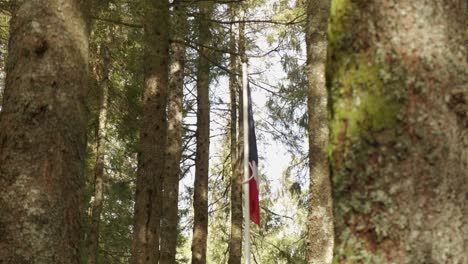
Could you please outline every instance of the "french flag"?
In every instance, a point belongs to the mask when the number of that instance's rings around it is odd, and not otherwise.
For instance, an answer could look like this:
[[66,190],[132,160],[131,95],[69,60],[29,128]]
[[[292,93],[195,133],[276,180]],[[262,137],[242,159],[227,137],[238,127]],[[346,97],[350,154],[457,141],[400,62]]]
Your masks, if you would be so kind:
[[250,220],[259,225],[260,223],[260,217],[259,194],[259,189],[258,184],[259,180],[258,175],[258,154],[257,149],[255,129],[253,115],[251,95],[250,86],[248,86],[248,112],[249,140],[248,138],[249,146],[249,193],[250,215]]

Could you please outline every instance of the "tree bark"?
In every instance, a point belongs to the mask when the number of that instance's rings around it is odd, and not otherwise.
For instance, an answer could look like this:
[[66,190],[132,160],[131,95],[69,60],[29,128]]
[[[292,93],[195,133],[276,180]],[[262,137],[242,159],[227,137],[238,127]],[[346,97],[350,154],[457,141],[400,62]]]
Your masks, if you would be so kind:
[[326,150],[329,138],[329,133],[327,113],[328,98],[325,77],[325,69],[327,54],[327,23],[330,6],[330,0],[309,0],[307,6],[306,42],[307,48],[308,107],[309,166],[310,170],[308,233],[307,250],[308,263],[321,264],[331,264],[333,257],[334,238],[333,225],[333,216],[331,187],[328,162]]
[[334,189],[337,241],[336,253],[339,263],[359,259],[374,263],[466,263],[468,259],[468,232],[466,228],[468,220],[468,206],[466,202],[467,178],[468,120],[466,115],[467,81],[467,68],[465,39],[466,1],[376,1],[333,1],[329,40],[330,50],[328,73],[333,104],[332,136]]
[[87,112],[85,105],[88,76],[88,34],[85,1],[64,0],[60,1],[37,0],[39,1],[16,1],[10,26],[10,35],[4,103],[0,118],[0,213],[0,263],[13,263],[17,264],[36,263],[40,264],[53,263],[79,263],[80,253],[82,194],[86,141]]
[[[233,53],[236,53],[236,36],[234,24],[231,24],[230,31],[230,66],[229,87],[231,104],[230,107],[231,113],[230,126],[230,134],[231,144],[230,148],[231,162],[231,226],[229,246],[229,255],[228,264],[240,264],[242,257],[242,180],[238,164],[238,154],[237,150],[238,146],[237,137],[237,106],[237,88],[238,84],[236,75],[239,73],[238,68],[238,57]],[[235,6],[230,6],[231,20],[235,20]]]
[[166,162],[166,176],[164,177],[163,194],[163,214],[161,222],[161,256],[159,262],[161,264],[176,264],[176,253],[178,230],[178,200],[179,190],[180,162],[182,150],[182,126],[183,104],[184,71],[185,61],[185,49],[184,42],[188,27],[187,22],[186,9],[183,3],[175,2],[172,19],[173,31],[173,41],[171,45],[172,52],[168,98],[168,120]]
[[102,60],[99,64],[100,69],[98,77],[100,81],[99,84],[102,90],[100,102],[97,137],[96,154],[96,162],[94,170],[95,177],[94,188],[95,186],[94,195],[94,199],[92,205],[91,225],[89,234],[88,247],[88,255],[87,264],[93,264],[97,263],[97,258],[99,254],[99,232],[100,220],[103,203],[103,190],[104,172],[106,144],[107,115],[108,111],[109,76],[110,68],[110,56],[108,47],[109,43],[102,43],[100,47],[100,60]]
[[209,20],[211,15],[213,3],[209,2],[201,2],[199,5],[200,14],[199,27],[199,37],[200,47],[198,57],[197,88],[197,130],[196,135],[197,141],[196,145],[197,149],[195,162],[196,162],[194,190],[194,199],[193,203],[194,209],[194,222],[192,246],[192,264],[206,264],[206,256],[208,225],[208,186],[209,164],[210,111],[209,98],[209,75],[210,67],[208,59],[210,52],[208,48],[211,42],[210,25]]
[[169,4],[167,0],[156,1],[146,0],[144,7],[145,12],[144,19],[144,67],[145,83],[143,99],[143,117],[140,135],[140,148],[138,158],[138,169],[135,208],[135,227],[132,260],[134,264],[147,263],[157,263],[159,256],[160,222],[162,203],[162,187],[164,171],[165,150],[167,129],[166,114],[166,92],[168,83],[169,37]]

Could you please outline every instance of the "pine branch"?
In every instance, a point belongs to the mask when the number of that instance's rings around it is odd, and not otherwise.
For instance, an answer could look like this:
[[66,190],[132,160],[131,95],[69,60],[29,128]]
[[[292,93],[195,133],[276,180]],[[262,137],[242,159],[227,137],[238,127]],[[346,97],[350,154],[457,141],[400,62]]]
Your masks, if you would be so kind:
[[198,51],[200,46],[201,47],[206,48],[211,50],[226,54],[234,55],[239,56],[239,54],[226,49],[223,49],[212,46],[208,46],[197,43],[191,43],[188,41],[170,40],[171,43],[179,43],[185,45],[194,49]]
[[[302,23],[306,21],[306,14],[302,14],[298,16],[289,21],[281,21],[269,19],[254,19],[238,20],[234,20],[230,21],[222,20],[211,19],[201,18],[211,22],[226,25],[245,23],[252,24],[258,24],[262,23],[263,24],[284,25],[288,26],[289,25],[293,25]],[[198,13],[188,13],[188,15],[194,17],[198,17]]]
[[[257,83],[258,82],[251,79],[249,79],[249,83],[250,83],[255,86],[273,95],[281,98],[286,99],[286,97],[277,92],[276,92],[261,85]],[[257,81],[260,82],[269,86],[273,88],[275,88],[275,87],[268,84],[259,80]]]
[[103,17],[93,16],[92,14],[91,19],[102,21],[108,23],[130,27],[135,28],[139,28],[139,29],[143,28],[143,26],[139,24],[132,23],[114,19]]
[[231,24],[250,23],[257,24],[261,23],[265,24],[282,25],[287,25],[285,26],[299,24],[305,22],[305,19],[299,20],[297,20],[301,17],[303,17],[306,15],[302,15],[297,17],[290,21],[285,21],[265,20],[260,19],[242,20],[225,21],[219,20],[208,20],[214,23],[229,25]]
[[276,213],[272,211],[265,207],[261,206],[260,208],[261,208],[269,213],[280,217],[285,218],[292,220],[294,220],[294,218],[287,216]]

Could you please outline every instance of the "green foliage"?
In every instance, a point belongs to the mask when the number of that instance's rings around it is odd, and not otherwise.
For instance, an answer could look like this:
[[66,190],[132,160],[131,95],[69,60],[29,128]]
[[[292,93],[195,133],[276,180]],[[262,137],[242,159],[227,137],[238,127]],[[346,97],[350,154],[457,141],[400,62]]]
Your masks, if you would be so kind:
[[[104,62],[100,50],[105,47],[109,50],[110,60],[108,113],[107,118],[107,129],[105,133],[106,146],[105,151],[104,194],[103,211],[101,216],[98,264],[129,263],[132,238],[134,186],[134,180],[136,176],[136,155],[141,112],[142,68],[141,30],[136,28],[130,28],[108,22],[108,20],[125,20],[131,22],[132,13],[136,9],[125,1],[96,1],[93,11],[93,16],[104,19],[93,20],[90,43],[90,62],[91,76],[90,89],[88,95],[88,106],[90,113],[88,134],[87,179],[85,201],[88,206],[87,211],[87,216],[91,215],[90,208],[94,193],[94,183],[95,149],[99,110],[99,104],[102,91],[100,84],[102,78],[100,68]],[[89,232],[89,217],[87,217],[84,227],[85,233]],[[86,261],[86,256],[82,256],[82,261]]]
[[305,11],[303,5],[289,1],[283,0],[273,2],[273,14],[272,19],[276,21],[287,22],[294,22],[286,25],[277,25],[266,32],[266,39],[271,47],[276,47],[279,51],[280,61],[282,68],[286,75],[275,84],[276,88],[269,98],[266,104],[268,112],[270,123],[264,124],[267,130],[272,134],[274,139],[286,145],[291,154],[300,156],[304,156],[306,151],[303,147],[304,145],[304,134],[307,130],[307,83],[304,56],[304,31]]
[[[104,201],[100,225],[99,264],[129,263],[132,240],[134,197],[140,122],[142,114],[143,56],[142,44],[143,30],[139,27],[142,11],[145,7],[144,1],[96,0],[92,2],[91,15],[92,19],[90,37],[90,87],[87,98],[89,114],[88,125],[88,144],[86,162],[86,187],[84,191],[85,208],[83,230],[85,240],[89,232],[90,220],[90,205],[94,198],[94,170],[96,159],[96,136],[99,114],[99,103],[102,96],[100,67],[104,63],[101,51],[104,47],[109,50],[110,60],[108,125],[105,134],[106,145],[105,152]],[[278,127],[274,138],[284,143],[294,155],[292,165],[285,173],[279,190],[271,186],[277,185],[262,174],[261,197],[261,209],[262,226],[252,226],[253,252],[258,263],[305,263],[305,245],[307,208],[306,167],[304,141],[304,132],[307,126],[306,101],[306,85],[304,61],[297,57],[303,57],[303,22],[305,15],[302,4],[281,0],[274,2],[272,20],[279,22],[294,22],[288,25],[276,25],[248,23],[247,28],[247,49],[252,53],[265,53],[256,39],[259,35],[279,50],[281,66],[287,75],[280,81],[273,97],[267,103],[273,121],[271,125]],[[230,182],[227,138],[222,138],[222,147],[212,153],[210,185],[210,214],[208,263],[225,263],[229,234],[229,187]],[[227,105],[221,86],[227,74],[226,69],[230,58],[226,52],[229,24],[213,23],[211,30],[213,42],[210,55],[212,84],[211,98],[213,110],[215,121],[224,126],[222,134],[226,134],[226,112],[221,108]],[[190,16],[188,23],[186,76],[185,81],[184,121],[191,122],[195,109],[194,85],[196,80],[197,34],[195,27],[199,19],[195,5],[188,4],[187,9]],[[193,190],[191,186],[181,187],[179,216],[181,220],[178,241],[177,263],[188,263],[190,259],[190,242],[192,214],[191,201]],[[189,174],[193,162],[193,137],[195,126],[186,124],[184,132],[186,147],[180,169]],[[8,34],[7,15],[0,4],[0,72],[3,72]],[[242,4],[249,9],[247,16],[255,17],[265,9],[270,9],[271,1],[257,0]],[[224,5],[217,5],[213,19],[225,20],[226,9]],[[87,252],[83,251],[82,262],[86,261]]]
[[133,202],[134,186],[128,179],[126,175],[135,177],[135,168],[133,168],[133,173],[123,173],[119,176],[111,173],[107,175],[107,181],[105,185],[105,201],[103,210],[103,214],[101,218],[101,231],[100,235],[101,239],[100,252],[100,263],[129,263],[131,251],[129,245],[131,245],[132,237],[131,228],[133,224]]
[[217,161],[211,167],[211,179],[209,183],[209,206],[208,210],[210,219],[209,224],[208,240],[207,259],[207,263],[226,263],[228,258],[228,251],[230,224],[230,198],[230,179],[231,175],[229,154],[230,150],[229,145],[229,140],[226,135],[222,140],[223,143],[216,152],[219,154]]
[[278,193],[271,189],[272,182],[265,183],[265,188],[261,193],[261,207],[266,209],[262,211],[261,217],[262,221],[260,227],[254,226],[252,229],[253,235],[252,239],[254,255],[260,263],[306,263],[305,253],[306,221],[307,211],[296,203],[298,196],[303,197],[307,192],[300,192],[290,193],[288,186],[296,185],[286,178],[283,187]]

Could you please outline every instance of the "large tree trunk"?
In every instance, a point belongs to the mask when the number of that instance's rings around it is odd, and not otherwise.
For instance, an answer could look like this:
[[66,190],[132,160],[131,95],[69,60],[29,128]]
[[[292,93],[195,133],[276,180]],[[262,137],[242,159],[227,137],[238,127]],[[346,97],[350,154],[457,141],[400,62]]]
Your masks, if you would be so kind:
[[96,162],[94,170],[94,188],[95,186],[94,195],[94,199],[92,203],[92,207],[91,224],[88,241],[88,255],[87,264],[96,264],[99,250],[99,232],[100,220],[103,204],[103,188],[104,168],[105,162],[104,158],[106,146],[106,138],[105,140],[107,125],[108,99],[109,87],[110,57],[109,50],[107,46],[110,43],[103,42],[100,47],[100,61],[98,65],[99,69],[98,72],[99,84],[102,93],[100,100],[99,114],[96,147]]
[[208,225],[208,186],[209,164],[210,111],[209,98],[209,75],[210,67],[208,59],[209,53],[208,47],[211,42],[210,25],[209,21],[212,10],[212,2],[201,2],[199,5],[200,14],[199,27],[199,50],[197,80],[197,123],[196,162],[193,205],[194,207],[194,218],[193,237],[191,249],[192,249],[192,264],[206,264],[206,256]]
[[158,1],[146,0],[144,4],[145,13],[144,18],[144,67],[145,83],[143,101],[143,117],[140,135],[140,148],[138,158],[138,170],[136,192],[135,217],[135,225],[132,260],[134,264],[147,263],[157,263],[159,255],[159,244],[160,222],[162,203],[162,187],[164,168],[166,137],[166,92],[168,84],[169,37],[169,3],[165,0]]
[[351,262],[351,258],[374,263],[466,263],[468,259],[468,205],[466,198],[468,188],[467,173],[468,120],[466,114],[467,78],[466,48],[464,44],[466,1],[428,1],[422,0],[393,2],[380,0],[368,1],[337,1],[333,2],[329,40],[330,44],[328,75],[330,79],[330,94],[333,98],[333,119],[332,123],[334,190],[337,239],[337,255],[341,263]]
[[173,31],[173,41],[171,45],[172,53],[170,72],[170,78],[168,96],[168,120],[166,160],[166,176],[164,177],[163,192],[163,214],[161,222],[161,254],[159,264],[176,264],[176,253],[178,230],[178,202],[179,188],[180,162],[182,150],[182,126],[183,104],[184,71],[185,61],[185,47],[184,42],[187,31],[187,24],[186,9],[183,3],[176,2],[172,17]]
[[330,0],[309,0],[307,7],[306,42],[307,46],[308,107],[309,165],[310,169],[309,204],[308,230],[307,253],[308,263],[321,264],[331,264],[333,257],[334,236],[333,227],[333,216],[331,187],[328,161],[326,151],[329,138],[329,130],[328,126],[327,109],[328,99],[325,78],[325,69],[327,53],[327,21],[330,8]]
[[[231,24],[230,33],[230,62],[229,66],[230,70],[229,83],[230,98],[231,102],[230,108],[231,110],[230,131],[231,147],[230,145],[231,167],[231,225],[229,247],[229,255],[228,264],[240,264],[242,255],[242,179],[242,175],[239,173],[237,145],[237,120],[237,88],[238,84],[237,80],[238,68],[237,56],[233,53],[236,53],[236,34],[234,24]],[[235,7],[230,6],[231,20],[235,20]]]
[[3,107],[0,118],[0,263],[13,263],[17,264],[36,263],[40,264],[57,263],[79,263],[79,248],[81,233],[82,192],[86,141],[86,131],[87,113],[85,105],[88,75],[88,35],[86,19],[86,8],[83,1],[68,0],[54,1],[40,0],[42,1],[17,1],[11,21],[6,84]]

